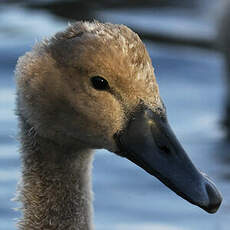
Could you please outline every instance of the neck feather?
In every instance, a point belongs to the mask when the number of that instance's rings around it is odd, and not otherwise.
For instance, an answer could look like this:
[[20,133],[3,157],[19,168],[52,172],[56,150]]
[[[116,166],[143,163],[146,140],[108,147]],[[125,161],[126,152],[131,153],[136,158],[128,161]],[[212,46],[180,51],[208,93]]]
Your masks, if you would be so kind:
[[93,154],[88,150],[79,144],[79,148],[72,150],[37,135],[33,128],[24,122],[21,122],[22,164],[22,181],[19,198],[22,203],[23,218],[18,225],[20,230],[39,230],[43,229],[50,230],[92,230],[92,205],[91,182],[91,173]]

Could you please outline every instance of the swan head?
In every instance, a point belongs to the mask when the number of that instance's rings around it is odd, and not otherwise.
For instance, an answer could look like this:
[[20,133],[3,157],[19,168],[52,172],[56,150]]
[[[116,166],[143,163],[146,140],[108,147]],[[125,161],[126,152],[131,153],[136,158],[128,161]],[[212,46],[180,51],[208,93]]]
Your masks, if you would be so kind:
[[18,100],[18,114],[32,126],[40,136],[50,139],[58,144],[76,146],[80,143],[88,149],[104,148],[127,158],[161,180],[165,184],[183,198],[211,213],[216,212],[222,199],[220,194],[212,182],[194,167],[168,125],[165,108],[159,94],[159,90],[157,85],[151,60],[145,47],[138,35],[124,25],[103,24],[98,22],[77,22],[55,36],[36,45],[33,50],[20,58],[16,69]]
[[[45,135],[55,140],[59,135],[63,143],[69,139],[75,139],[86,143],[89,148],[105,148],[113,152],[117,150],[113,135],[123,129],[130,112],[131,114],[141,101],[145,101],[151,108],[162,108],[162,104],[159,97],[158,88],[155,78],[151,61],[144,45],[137,34],[133,32],[125,26],[108,24],[80,22],[71,26],[65,31],[57,34],[49,40],[36,45],[34,49],[19,60],[17,71],[17,84],[19,88],[19,100],[24,101],[18,108],[23,115],[35,128],[41,135]],[[103,79],[107,84],[107,88],[103,89],[99,89],[94,85],[97,80]]]

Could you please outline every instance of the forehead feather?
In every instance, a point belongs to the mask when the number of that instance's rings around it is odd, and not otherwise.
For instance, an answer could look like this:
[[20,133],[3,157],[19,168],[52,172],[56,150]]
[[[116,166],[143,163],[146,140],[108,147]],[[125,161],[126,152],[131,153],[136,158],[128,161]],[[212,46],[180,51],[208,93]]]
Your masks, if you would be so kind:
[[152,68],[151,61],[144,45],[137,34],[124,25],[119,25],[107,23],[103,24],[104,23],[94,22],[78,22],[71,25],[63,32],[58,33],[47,42],[47,47],[56,61],[63,65],[74,65],[87,64],[92,63],[102,68],[106,68],[112,71],[120,72],[124,71],[129,75],[135,75],[136,78],[144,77],[143,70],[152,72]]

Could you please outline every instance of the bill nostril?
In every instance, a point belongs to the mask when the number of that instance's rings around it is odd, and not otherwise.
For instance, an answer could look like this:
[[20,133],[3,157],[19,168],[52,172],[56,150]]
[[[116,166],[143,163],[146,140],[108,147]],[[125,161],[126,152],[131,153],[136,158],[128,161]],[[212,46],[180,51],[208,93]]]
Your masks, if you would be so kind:
[[172,153],[171,152],[170,147],[166,144],[164,144],[168,142],[169,141],[165,141],[165,140],[162,136],[158,137],[160,136],[155,136],[154,139],[156,145],[160,151],[166,154]]
[[158,145],[159,149],[163,152],[169,154],[170,153],[170,149],[165,145]]

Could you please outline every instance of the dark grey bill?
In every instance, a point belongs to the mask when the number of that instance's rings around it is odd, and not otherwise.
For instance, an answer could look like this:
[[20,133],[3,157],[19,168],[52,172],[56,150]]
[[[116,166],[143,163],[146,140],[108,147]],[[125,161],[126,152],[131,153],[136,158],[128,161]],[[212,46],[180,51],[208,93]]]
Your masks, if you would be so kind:
[[186,200],[210,213],[215,213],[218,209],[222,201],[222,197],[212,181],[195,167],[178,141],[171,129],[167,121],[166,117],[163,117],[157,113],[152,111],[144,106],[140,106],[138,110],[133,114],[128,123],[126,128],[120,133],[115,135],[115,139],[119,148],[119,154],[127,158],[157,178],[177,194]]

